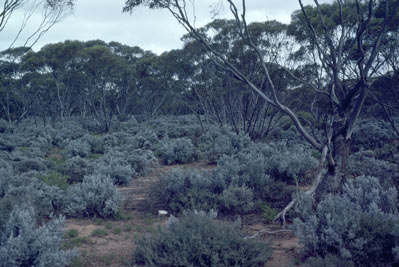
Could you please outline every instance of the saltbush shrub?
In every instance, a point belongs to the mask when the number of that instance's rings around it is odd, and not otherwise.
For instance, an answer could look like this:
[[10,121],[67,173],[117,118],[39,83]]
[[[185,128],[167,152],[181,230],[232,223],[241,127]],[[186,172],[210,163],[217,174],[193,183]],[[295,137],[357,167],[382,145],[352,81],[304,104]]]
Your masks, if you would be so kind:
[[225,224],[215,221],[202,213],[189,212],[177,219],[172,216],[166,228],[159,228],[156,232],[149,236],[145,236],[139,239],[137,248],[133,256],[133,264],[143,264],[147,266],[254,266],[262,266],[266,263],[270,253],[270,249],[268,245],[257,240],[251,239],[245,239],[243,234],[238,230],[236,225]]
[[124,153],[117,151],[111,150],[103,156],[97,160],[96,160],[94,168],[94,174],[103,174],[109,176],[113,180],[114,184],[121,185],[126,185],[130,183],[135,173],[128,161],[127,161]]
[[63,201],[63,192],[57,187],[47,185],[33,177],[28,177],[14,174],[10,169],[0,169],[0,229],[6,221],[11,211],[14,206],[28,203],[33,206],[38,217],[41,218],[47,217],[54,213],[59,213],[62,207]]
[[0,266],[38,266],[42,267],[49,266],[68,266],[73,258],[77,256],[77,250],[61,250],[62,241],[64,218],[53,219],[45,225],[37,227],[35,215],[32,207],[15,207],[12,211],[3,231],[0,234]]
[[89,116],[83,117],[79,116],[79,117],[73,119],[80,125],[78,126],[82,128],[91,132],[101,132],[104,130],[102,125],[101,124],[98,120],[94,118]]
[[70,158],[70,157],[79,156],[85,158],[86,158],[90,155],[91,149],[91,147],[89,143],[83,140],[79,139],[75,140],[73,140],[69,142],[65,149],[65,155]]
[[151,186],[147,199],[149,207],[152,211],[156,211],[160,209],[168,210],[171,213],[178,214],[185,210],[192,209],[204,210],[208,211],[212,209],[217,210],[219,199],[219,195],[223,190],[219,192],[216,192],[217,186],[213,185],[214,181],[211,175],[203,171],[186,169],[188,170],[175,169],[165,175],[156,183]]
[[38,179],[34,177],[26,176],[9,176],[9,178],[13,180],[10,184],[9,188],[7,192],[6,197],[12,199],[14,204],[30,203],[34,208],[37,216],[41,218],[50,216],[53,213],[60,213],[62,209],[63,204],[63,200],[64,194],[62,190],[56,186],[51,186],[46,184]]
[[6,121],[4,119],[0,118],[0,133],[4,133],[9,127],[10,124]]
[[64,121],[62,127],[63,125],[62,130],[59,131],[59,133],[60,137],[64,140],[75,140],[83,136],[88,133],[80,124],[78,121],[79,120],[73,119],[75,120]]
[[159,209],[164,209],[174,214],[179,214],[185,210],[216,210],[223,215],[229,215],[246,214],[255,210],[256,206],[253,190],[244,184],[236,183],[227,180],[226,178],[207,171],[200,171],[193,169],[186,169],[184,170],[176,169],[161,178],[157,183],[153,184],[150,189],[147,201],[150,209],[155,212]]
[[348,158],[347,169],[348,174],[355,176],[365,175],[368,176],[372,176],[387,179],[385,180],[392,179],[396,176],[399,176],[399,165],[392,163],[388,161],[380,160],[375,158],[375,153],[369,149],[365,151],[359,151],[350,155]]
[[387,122],[380,120],[370,119],[366,119],[358,122],[355,127],[351,140],[352,140],[352,148],[354,151],[365,150],[371,149],[372,150],[382,147],[387,143],[391,142],[393,140],[394,136],[391,125]]
[[294,224],[296,232],[304,246],[305,251],[309,254],[324,257],[330,254],[354,262],[356,266],[391,266],[399,263],[399,232],[398,197],[396,189],[392,188],[384,188],[375,177],[361,176],[350,180],[343,186],[343,193],[339,195],[329,195],[318,204],[314,212],[312,208],[313,202],[308,198],[304,198],[299,207],[299,217],[295,219]]
[[152,120],[145,123],[145,127],[150,127],[156,134],[160,139],[167,137],[174,139],[175,138],[180,138],[184,137],[189,138],[193,140],[201,135],[202,131],[200,124],[198,123],[198,119],[193,116],[163,116],[163,117]]
[[32,171],[42,172],[47,170],[47,168],[46,166],[40,158],[26,158],[22,160],[14,163],[14,170],[15,170],[21,173]]
[[263,155],[254,151],[247,151],[234,156],[224,156],[219,159],[217,168],[214,170],[213,175],[215,179],[226,185],[226,189],[230,184],[236,186],[246,186],[252,190],[256,199],[261,199],[265,198],[267,194],[266,189],[268,185],[272,182],[270,175],[266,173],[267,166],[265,165],[267,162]]
[[234,133],[231,129],[225,127],[223,128],[209,127],[209,129],[199,138],[199,142],[198,146],[200,150],[205,156],[206,159],[209,164],[213,164],[217,162],[219,158],[223,155],[232,155],[236,153],[249,146],[251,142],[250,138],[246,135],[238,135]]
[[120,195],[111,178],[101,174],[85,176],[82,183],[74,184],[68,188],[65,203],[65,213],[72,216],[91,216],[110,217],[115,216],[120,207],[121,201]]
[[152,169],[152,168],[158,164],[158,160],[151,150],[134,149],[134,150],[125,152],[127,162],[129,163],[131,167],[134,172],[133,176],[140,176],[147,175]]
[[255,206],[253,193],[251,189],[250,189],[245,186],[237,186],[231,185],[225,189],[220,197],[220,205],[219,210],[224,214],[229,214],[233,215],[240,214],[246,214],[254,210]]
[[179,163],[177,164],[188,163],[194,161],[197,157],[197,153],[196,149],[189,138],[178,138],[176,139],[163,141],[157,151],[161,160],[168,165]]
[[276,180],[282,181],[290,184],[303,183],[309,182],[310,175],[312,172],[318,165],[317,159],[313,157],[311,149],[301,144],[290,144],[284,141],[282,142],[277,142],[266,144],[258,145],[251,150],[257,150],[262,153],[266,161],[265,165],[267,169],[265,171]]
[[99,137],[93,147],[92,150],[94,153],[100,153],[102,154],[107,152],[118,145],[118,140],[114,135],[110,134],[106,134]]
[[156,133],[149,129],[141,129],[134,137],[133,135],[132,144],[135,149],[143,149],[147,150],[156,148],[160,141]]
[[93,167],[89,160],[80,157],[80,156],[76,156],[66,160],[64,164],[63,164],[61,168],[64,175],[68,176],[68,182],[72,184],[73,183],[82,182],[84,176],[87,175],[91,174],[93,171]]
[[55,171],[52,171],[47,173],[39,175],[38,177],[41,181],[50,186],[55,186],[63,190],[67,189],[69,185],[68,182],[68,177],[59,173]]
[[10,139],[5,136],[0,136],[0,151],[5,151],[10,152],[14,150],[16,146],[16,144],[10,140]]
[[352,261],[344,259],[341,258],[333,255],[328,255],[324,258],[320,257],[314,257],[307,259],[305,266],[308,267],[336,267],[340,266],[345,267],[355,267],[354,263]]

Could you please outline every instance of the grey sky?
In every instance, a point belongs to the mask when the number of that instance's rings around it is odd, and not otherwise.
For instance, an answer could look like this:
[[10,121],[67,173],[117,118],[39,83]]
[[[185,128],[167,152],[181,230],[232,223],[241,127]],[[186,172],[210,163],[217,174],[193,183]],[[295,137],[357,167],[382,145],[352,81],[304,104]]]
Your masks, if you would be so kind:
[[[34,50],[38,50],[42,46],[49,43],[61,42],[65,40],[79,40],[84,41],[96,39],[100,39],[107,42],[112,41],[116,41],[131,46],[137,45],[146,50],[150,50],[157,53],[161,53],[168,50],[181,47],[180,37],[186,32],[166,10],[149,10],[143,7],[136,10],[131,14],[125,13],[121,13],[125,0],[77,0],[74,12],[52,28],[47,34],[42,37],[38,43],[34,46]],[[287,23],[289,22],[292,11],[299,9],[298,0],[247,0],[247,17],[248,21],[262,21],[274,19]],[[15,13],[6,28],[0,34],[0,50],[7,48],[16,32],[20,23],[22,17],[22,13]],[[201,26],[212,20],[210,13],[212,6],[218,0],[196,0],[196,25]],[[221,11],[219,17],[223,18],[229,15],[229,10],[226,5]],[[36,18],[32,18],[31,23],[32,29],[37,20]],[[21,36],[20,41],[25,40]],[[22,43],[17,43],[15,47]]]

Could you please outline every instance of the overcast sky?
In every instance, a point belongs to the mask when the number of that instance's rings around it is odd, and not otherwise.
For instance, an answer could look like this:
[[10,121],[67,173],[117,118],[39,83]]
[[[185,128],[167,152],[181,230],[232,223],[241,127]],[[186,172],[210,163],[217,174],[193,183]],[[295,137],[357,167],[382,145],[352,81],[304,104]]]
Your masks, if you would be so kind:
[[[76,0],[76,5],[73,13],[54,26],[33,48],[38,51],[44,44],[60,42],[67,40],[79,40],[84,41],[98,39],[106,41],[116,41],[131,46],[139,46],[144,49],[159,53],[176,48],[181,48],[182,44],[179,38],[186,32],[166,10],[149,10],[144,7],[137,9],[131,14],[121,12],[126,0]],[[291,13],[299,8],[297,0],[247,0],[247,21],[262,21],[275,19],[285,23],[289,23]],[[23,16],[22,9],[19,13],[15,13],[4,30],[0,34],[0,50],[8,48],[21,22]],[[190,0],[195,2],[196,25],[201,26],[211,21],[212,5],[219,0]],[[226,5],[220,12],[219,18],[224,18],[229,15],[229,10]],[[30,21],[32,28],[38,20],[40,14],[36,14]],[[21,42],[25,40],[22,36]],[[22,45],[20,43],[13,46]]]

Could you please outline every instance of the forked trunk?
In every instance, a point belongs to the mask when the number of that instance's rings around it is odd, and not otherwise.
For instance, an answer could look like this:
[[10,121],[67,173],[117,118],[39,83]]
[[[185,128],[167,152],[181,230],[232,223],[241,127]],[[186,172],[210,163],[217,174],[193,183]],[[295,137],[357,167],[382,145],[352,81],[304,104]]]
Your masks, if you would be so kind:
[[342,134],[333,139],[331,144],[332,148],[331,153],[331,157],[327,157],[328,161],[327,169],[318,186],[315,192],[315,198],[316,202],[320,201],[328,194],[334,194],[340,192],[345,181],[345,176],[344,174],[346,170],[347,162],[350,151],[350,140],[345,140],[345,138]]

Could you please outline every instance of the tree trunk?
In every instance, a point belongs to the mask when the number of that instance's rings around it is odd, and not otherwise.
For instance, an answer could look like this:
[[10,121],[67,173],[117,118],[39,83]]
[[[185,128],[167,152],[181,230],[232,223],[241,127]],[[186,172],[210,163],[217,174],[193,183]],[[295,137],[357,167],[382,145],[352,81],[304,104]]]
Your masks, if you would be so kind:
[[339,124],[334,126],[334,132],[339,132],[332,140],[330,149],[331,157],[327,157],[328,161],[327,170],[315,192],[315,197],[316,203],[320,201],[328,194],[333,194],[341,192],[342,186],[345,182],[345,174],[347,163],[348,158],[350,151],[350,139],[348,140],[345,139],[345,135],[346,131],[343,131],[342,123],[337,123]]

